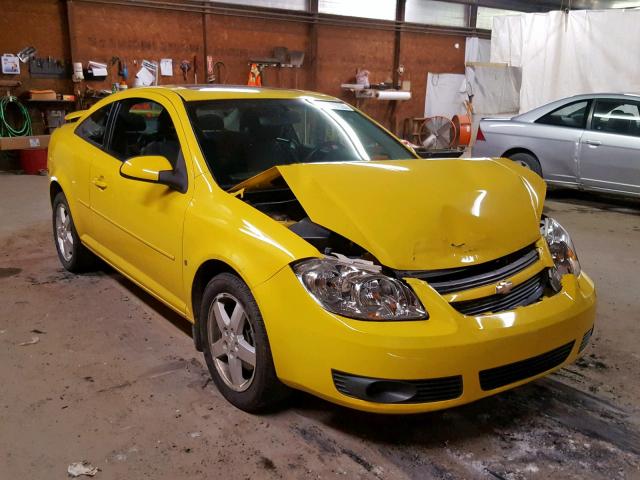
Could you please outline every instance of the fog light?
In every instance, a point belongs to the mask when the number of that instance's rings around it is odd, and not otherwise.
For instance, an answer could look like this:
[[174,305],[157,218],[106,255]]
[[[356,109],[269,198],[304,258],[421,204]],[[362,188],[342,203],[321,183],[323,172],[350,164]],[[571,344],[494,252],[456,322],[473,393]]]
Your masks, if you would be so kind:
[[552,288],[556,294],[562,290],[561,275],[557,268],[554,267],[549,269],[548,273],[549,275],[549,281]]

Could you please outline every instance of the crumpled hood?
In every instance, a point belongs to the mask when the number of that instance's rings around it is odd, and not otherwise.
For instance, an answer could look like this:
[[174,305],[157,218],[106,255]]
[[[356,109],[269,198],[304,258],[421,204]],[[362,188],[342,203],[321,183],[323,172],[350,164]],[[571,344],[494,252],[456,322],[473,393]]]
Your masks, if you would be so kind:
[[[506,255],[535,242],[540,237],[539,224],[545,192],[545,182],[533,173],[504,160],[476,159],[419,160],[299,164],[276,167],[256,177],[253,186],[282,176],[312,221],[345,237],[369,251],[385,266],[401,270],[423,270],[451,268],[484,262]],[[241,186],[251,188],[250,179]]]

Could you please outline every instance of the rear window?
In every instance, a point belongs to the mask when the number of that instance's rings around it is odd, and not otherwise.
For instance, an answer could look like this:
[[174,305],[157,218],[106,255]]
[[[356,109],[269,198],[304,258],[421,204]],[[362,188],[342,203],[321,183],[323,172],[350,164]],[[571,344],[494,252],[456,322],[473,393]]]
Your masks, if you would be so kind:
[[113,104],[109,104],[94,112],[87,118],[76,128],[75,133],[85,140],[99,147],[103,147],[104,145],[108,119]]

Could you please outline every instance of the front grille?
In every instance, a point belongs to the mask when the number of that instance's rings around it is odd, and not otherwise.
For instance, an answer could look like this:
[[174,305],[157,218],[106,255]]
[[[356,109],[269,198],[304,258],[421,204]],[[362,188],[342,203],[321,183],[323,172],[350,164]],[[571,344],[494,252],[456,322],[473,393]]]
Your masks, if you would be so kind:
[[499,312],[513,309],[520,306],[525,306],[539,301],[542,297],[547,284],[548,275],[546,269],[522,283],[516,286],[507,294],[497,294],[477,299],[457,302],[452,302],[451,306],[465,315],[478,315],[493,312]]
[[535,376],[551,369],[563,363],[568,357],[573,347],[575,342],[573,341],[567,344],[543,354],[531,358],[506,365],[482,371],[479,373],[480,383],[482,390],[486,391],[494,389],[531,377]]
[[593,333],[594,327],[592,326],[590,330],[585,333],[582,339],[581,343],[579,347],[579,352],[581,352],[585,349],[588,344]]
[[472,266],[441,270],[423,271],[394,271],[399,278],[415,278],[426,281],[432,287],[441,294],[450,293],[469,289],[497,282],[510,277],[538,261],[539,253],[534,243],[520,250],[498,259]]
[[353,375],[333,370],[332,374],[335,387],[342,394],[367,401],[379,403],[425,403],[449,400],[457,398],[462,395],[463,388],[462,375],[439,378],[419,380],[398,380],[380,379]]

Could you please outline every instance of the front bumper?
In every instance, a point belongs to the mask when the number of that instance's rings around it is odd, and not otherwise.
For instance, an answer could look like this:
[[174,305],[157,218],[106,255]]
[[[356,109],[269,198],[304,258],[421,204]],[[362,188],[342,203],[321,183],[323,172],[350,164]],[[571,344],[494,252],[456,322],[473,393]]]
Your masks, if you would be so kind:
[[[361,410],[384,413],[415,413],[441,409],[467,403],[528,382],[577,359],[584,335],[592,329],[595,313],[595,291],[592,281],[583,273],[578,278],[567,274],[563,279],[563,291],[534,304],[497,314],[477,316],[464,316],[451,307],[442,297],[424,282],[413,279],[408,281],[429,312],[430,318],[424,321],[372,322],[349,319],[326,312],[311,298],[288,266],[253,291],[263,316],[278,377],[286,384],[342,405]],[[455,398],[417,403],[383,403],[356,398],[339,392],[331,372],[376,379],[417,381],[462,376],[462,393]],[[486,389],[489,384],[481,382],[480,372],[491,371],[503,375],[499,368],[554,351],[564,346],[569,354],[558,357],[560,362],[542,372],[497,388]]]

